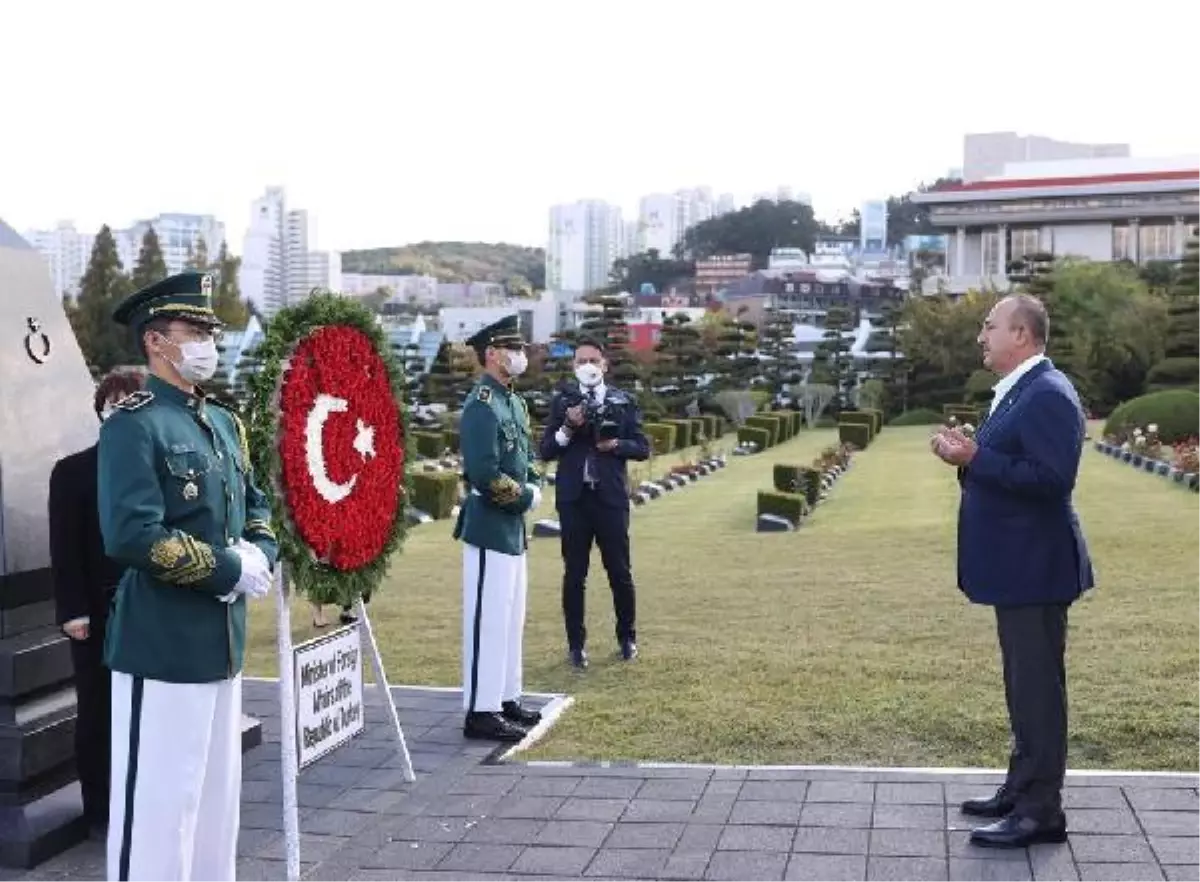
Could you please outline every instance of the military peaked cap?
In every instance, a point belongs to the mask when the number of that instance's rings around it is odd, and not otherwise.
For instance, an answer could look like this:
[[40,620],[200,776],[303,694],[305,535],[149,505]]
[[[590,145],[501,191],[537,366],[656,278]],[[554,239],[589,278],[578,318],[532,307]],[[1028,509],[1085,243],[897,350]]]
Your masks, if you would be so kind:
[[465,341],[468,346],[480,352],[489,347],[509,348],[511,349],[524,347],[525,342],[519,331],[519,319],[517,314],[511,314],[481,329]]
[[113,313],[113,320],[120,324],[138,328],[157,318],[180,320],[203,326],[217,327],[223,324],[217,317],[212,307],[212,295],[213,279],[210,274],[193,271],[185,271],[146,286],[123,301]]

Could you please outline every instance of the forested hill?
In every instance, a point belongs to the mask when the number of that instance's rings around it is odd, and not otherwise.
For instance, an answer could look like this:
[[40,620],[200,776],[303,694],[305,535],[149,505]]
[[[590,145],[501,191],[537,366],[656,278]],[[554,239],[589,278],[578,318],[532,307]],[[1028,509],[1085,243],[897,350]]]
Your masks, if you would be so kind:
[[545,249],[502,243],[457,242],[421,242],[402,246],[349,251],[341,253],[342,271],[353,273],[382,273],[425,274],[446,282],[487,281],[505,283],[517,278],[524,279],[536,290],[544,287]]

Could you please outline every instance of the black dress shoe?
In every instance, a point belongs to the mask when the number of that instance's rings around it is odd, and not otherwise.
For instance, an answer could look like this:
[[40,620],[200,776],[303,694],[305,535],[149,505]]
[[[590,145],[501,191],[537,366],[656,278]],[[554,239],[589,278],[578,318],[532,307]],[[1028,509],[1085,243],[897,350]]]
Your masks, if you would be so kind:
[[961,810],[963,814],[974,816],[992,818],[1003,818],[1012,812],[1014,805],[1002,787],[992,796],[987,798],[969,799],[961,804]]
[[1067,839],[1066,818],[1061,814],[1051,822],[1041,822],[1013,814],[991,824],[974,829],[970,835],[970,842],[976,846],[996,848],[1021,848],[1040,843],[1064,843]]
[[587,653],[583,648],[577,649],[569,649],[568,654],[569,660],[572,666],[581,671],[587,669],[589,663]]
[[535,726],[543,720],[540,712],[527,709],[521,706],[517,700],[502,703],[502,715],[505,720],[527,728]]
[[628,661],[635,659],[638,655],[638,651],[636,643],[631,640],[624,640],[620,642],[620,653],[623,660]]
[[507,743],[518,743],[526,736],[527,732],[523,727],[504,718],[502,714],[497,712],[474,712],[466,715],[463,733],[466,738],[471,739],[490,740]]

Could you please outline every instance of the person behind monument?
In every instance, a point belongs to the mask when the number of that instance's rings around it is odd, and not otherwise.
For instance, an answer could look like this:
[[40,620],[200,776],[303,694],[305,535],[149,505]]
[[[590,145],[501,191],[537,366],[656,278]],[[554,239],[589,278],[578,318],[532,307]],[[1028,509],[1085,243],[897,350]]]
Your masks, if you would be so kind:
[[564,565],[562,604],[570,664],[581,670],[587,667],[585,612],[585,588],[593,543],[599,547],[613,599],[618,650],[626,662],[637,658],[636,629],[636,596],[631,571],[629,531],[630,513],[627,460],[645,461],[651,453],[636,402],[629,394],[604,383],[608,366],[602,346],[592,339],[579,340],[574,357],[576,383],[567,383],[554,395],[541,440],[541,458],[546,462],[558,460],[555,500],[561,527],[561,549]]
[[253,479],[244,426],[235,414],[209,401],[198,385],[213,377],[219,359],[214,335],[220,326],[211,306],[212,277],[187,271],[143,288],[118,306],[113,320],[132,329],[151,371],[145,389],[122,400],[101,428],[98,465],[99,517],[107,554],[125,567],[108,624],[105,659],[112,672],[112,778],[108,848],[108,878],[124,880],[234,879],[241,780],[241,692],[247,598],[266,595],[278,551],[267,499]]
[[540,713],[522,707],[522,648],[527,586],[527,536],[524,516],[541,504],[540,476],[533,467],[527,406],[523,398],[511,388],[512,379],[526,371],[527,357],[515,314],[484,328],[467,340],[485,371],[465,400],[460,426],[460,444],[467,492],[453,533],[463,544],[463,692],[465,737],[510,742],[520,741],[541,719]]
[[[104,638],[110,602],[124,568],[105,555],[97,511],[97,444],[60,459],[51,470],[48,498],[49,542],[57,621],[69,638],[77,699],[75,749],[84,816],[93,839],[104,836],[108,819],[110,747],[110,676],[103,660]],[[117,402],[143,387],[143,375],[134,371],[112,371],[98,384],[93,397],[94,410],[101,423],[110,415]]]

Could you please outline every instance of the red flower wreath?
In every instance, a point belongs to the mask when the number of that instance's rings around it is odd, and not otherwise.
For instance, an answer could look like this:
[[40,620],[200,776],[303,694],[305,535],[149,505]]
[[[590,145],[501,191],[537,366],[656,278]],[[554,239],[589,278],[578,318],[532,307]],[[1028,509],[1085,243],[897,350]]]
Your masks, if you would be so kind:
[[280,478],[284,499],[297,534],[317,559],[340,571],[355,570],[376,560],[388,541],[402,501],[404,445],[401,417],[390,386],[387,367],[364,332],[348,326],[326,326],[313,331],[295,346],[280,388]]

